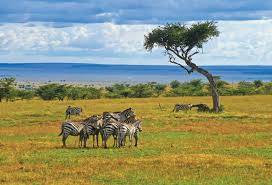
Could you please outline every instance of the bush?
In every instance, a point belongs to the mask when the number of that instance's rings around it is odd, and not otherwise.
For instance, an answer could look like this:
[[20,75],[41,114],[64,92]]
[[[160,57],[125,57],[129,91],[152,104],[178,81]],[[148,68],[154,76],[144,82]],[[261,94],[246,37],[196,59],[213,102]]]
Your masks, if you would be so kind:
[[14,87],[15,85],[15,78],[11,78],[13,77],[9,78],[4,78],[0,79],[0,103],[5,97],[6,101],[13,100],[14,100],[16,96],[16,92]]
[[18,90],[17,92],[17,96],[21,99],[23,100],[24,99],[29,100],[35,97],[35,92],[31,90]]
[[131,87],[132,93],[131,97],[138,98],[144,98],[153,96],[153,91],[152,86],[149,85],[151,84],[139,84],[135,85]]
[[70,99],[74,100],[81,99],[97,99],[101,98],[101,91],[92,87],[76,87],[70,86],[67,91],[67,98]]
[[180,87],[181,83],[179,81],[175,80],[170,83],[170,87],[173,89]]
[[37,95],[41,97],[44,100],[52,100],[56,98],[57,98],[59,86],[58,84],[50,84],[48,85],[40,86],[36,91]]

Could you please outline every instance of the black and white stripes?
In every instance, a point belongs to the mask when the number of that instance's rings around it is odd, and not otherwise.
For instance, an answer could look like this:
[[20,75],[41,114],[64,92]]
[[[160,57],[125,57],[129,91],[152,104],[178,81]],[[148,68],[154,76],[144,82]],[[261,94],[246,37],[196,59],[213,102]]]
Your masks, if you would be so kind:
[[[63,135],[62,136],[63,147],[66,147],[66,139],[67,139],[69,135],[74,136],[79,136],[84,127],[84,124],[83,123],[69,122],[64,122],[63,124],[62,122],[61,129],[61,134],[60,132],[59,136]],[[82,142],[82,137],[80,137],[80,142]]]
[[80,107],[74,107],[68,106],[68,107],[65,112],[66,117],[64,118],[67,119],[67,116],[70,120],[70,116],[73,115],[78,115],[76,116],[80,115],[81,111],[82,113],[82,108]]
[[[102,140],[102,146],[107,148],[107,141],[112,135],[114,139],[114,147],[121,147],[125,145],[125,139],[128,135],[130,143],[134,137],[135,141],[135,146],[137,146],[138,140],[138,134],[141,130],[141,121],[137,120],[134,112],[131,107],[123,111],[119,112],[104,112],[102,116],[94,115],[78,123],[76,122],[69,122],[67,121],[62,124],[61,131],[60,135],[62,135],[63,147],[66,147],[66,140],[69,135],[75,136],[79,136],[80,146],[82,146],[82,141],[84,141],[84,147],[86,147],[89,136],[93,135],[93,148],[95,145],[95,140],[98,147],[98,137],[100,133]],[[69,106],[67,110],[73,108]]]
[[175,104],[173,111],[174,112],[182,111],[186,111],[191,110],[192,106],[191,104]]

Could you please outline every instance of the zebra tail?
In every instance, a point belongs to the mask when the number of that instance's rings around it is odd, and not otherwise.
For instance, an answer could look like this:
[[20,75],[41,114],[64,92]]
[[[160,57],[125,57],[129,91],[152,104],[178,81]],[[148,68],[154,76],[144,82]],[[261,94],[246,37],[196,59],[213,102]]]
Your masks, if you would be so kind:
[[61,136],[63,134],[63,130],[61,130],[61,133],[57,136]]
[[61,136],[63,133],[63,124],[61,127],[61,133],[57,136]]

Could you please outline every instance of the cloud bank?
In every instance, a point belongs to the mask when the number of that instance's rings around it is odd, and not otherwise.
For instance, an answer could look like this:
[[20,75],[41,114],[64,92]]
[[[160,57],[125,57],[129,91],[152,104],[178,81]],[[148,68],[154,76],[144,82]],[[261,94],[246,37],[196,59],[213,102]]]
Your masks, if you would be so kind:
[[217,20],[221,35],[207,44],[202,53],[195,57],[195,61],[201,64],[218,65],[222,64],[226,65],[237,64],[249,65],[253,64],[272,65],[271,55],[272,43],[272,1],[264,0],[161,0],[140,0],[134,1],[120,0],[21,0],[1,0],[0,5],[0,62],[75,62],[98,63],[131,64],[167,64],[167,57],[163,56],[162,50],[158,49],[150,53],[146,52],[143,47],[144,35],[155,27],[170,22],[185,22],[204,20]]
[[[96,63],[141,64],[167,64],[167,57],[163,55],[162,50],[158,49],[150,53],[144,50],[143,45],[144,39],[144,35],[158,25],[144,24],[133,25],[125,24],[120,25],[111,23],[83,24],[74,24],[68,27],[52,27],[42,23],[10,23],[0,26],[0,61],[11,62],[79,62]],[[272,64],[272,54],[271,50],[272,46],[272,20],[260,20],[258,21],[219,21],[218,26],[221,33],[219,37],[214,39],[204,46],[204,51],[195,58],[195,62],[205,65],[223,65],[240,64],[249,65],[254,64],[265,65]]]

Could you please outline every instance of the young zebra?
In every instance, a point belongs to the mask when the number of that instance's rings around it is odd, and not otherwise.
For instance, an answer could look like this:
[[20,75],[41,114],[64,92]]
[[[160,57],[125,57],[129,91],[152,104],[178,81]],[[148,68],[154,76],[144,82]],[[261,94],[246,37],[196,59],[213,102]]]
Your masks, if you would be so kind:
[[138,120],[131,124],[123,123],[121,123],[118,128],[118,147],[124,146],[126,136],[129,136],[130,146],[132,145],[132,139],[134,136],[135,142],[135,146],[137,146],[138,142],[138,132],[142,132],[141,121]]
[[[63,135],[62,136],[63,147],[66,147],[66,139],[67,139],[69,135],[74,136],[79,136],[84,127],[84,124],[83,123],[69,122],[64,122],[63,124],[62,122],[61,129],[61,134],[60,132],[59,136]],[[80,143],[82,143],[82,137],[80,137]]]
[[81,111],[82,113],[82,108],[80,107],[74,107],[68,106],[68,107],[65,112],[66,116],[65,118],[66,120],[68,116],[70,120],[70,116],[73,115],[78,115],[76,116],[80,115]]
[[89,138],[89,135],[93,135],[93,148],[95,145],[95,139],[98,148],[98,136],[100,132],[100,128],[102,127],[103,123],[102,117],[101,119],[99,115],[94,115],[84,120],[84,127],[82,131],[80,136],[84,141],[84,147],[86,147],[86,143],[88,138]]
[[191,110],[192,106],[191,104],[176,104],[174,107],[173,111],[171,112],[185,111]]

